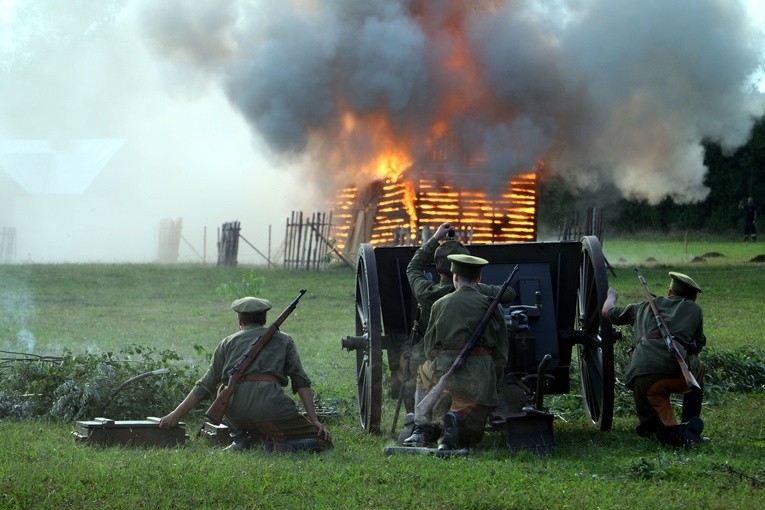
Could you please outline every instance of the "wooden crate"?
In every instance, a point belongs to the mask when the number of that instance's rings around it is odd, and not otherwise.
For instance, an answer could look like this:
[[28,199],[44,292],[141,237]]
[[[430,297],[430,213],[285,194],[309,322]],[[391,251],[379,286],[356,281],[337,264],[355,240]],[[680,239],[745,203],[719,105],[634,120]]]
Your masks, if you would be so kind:
[[201,437],[213,444],[217,444],[225,446],[230,445],[232,441],[229,434],[229,429],[225,424],[216,425],[210,422],[205,422],[199,433],[199,437]]
[[169,430],[163,430],[159,428],[160,417],[149,417],[145,420],[118,421],[98,417],[91,421],[76,421],[76,430],[70,435],[79,443],[95,446],[145,446],[172,447],[184,443],[189,439],[185,431],[185,425],[182,421],[177,428]]

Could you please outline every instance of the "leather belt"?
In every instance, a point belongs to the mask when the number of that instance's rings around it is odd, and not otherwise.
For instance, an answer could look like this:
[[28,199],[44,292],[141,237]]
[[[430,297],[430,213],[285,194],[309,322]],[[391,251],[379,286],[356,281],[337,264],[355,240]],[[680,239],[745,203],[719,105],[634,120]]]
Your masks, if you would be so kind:
[[240,381],[266,381],[275,382],[280,385],[282,382],[281,378],[271,374],[253,373],[245,374]]
[[[472,355],[492,355],[492,350],[488,348],[484,347],[474,347],[469,354]],[[462,350],[460,349],[444,349],[444,351],[448,351],[459,352]],[[435,356],[439,351],[435,350],[431,353]]]
[[644,335],[639,338],[637,343],[639,343],[644,340],[649,339],[663,339],[663,336],[660,331],[655,331]]

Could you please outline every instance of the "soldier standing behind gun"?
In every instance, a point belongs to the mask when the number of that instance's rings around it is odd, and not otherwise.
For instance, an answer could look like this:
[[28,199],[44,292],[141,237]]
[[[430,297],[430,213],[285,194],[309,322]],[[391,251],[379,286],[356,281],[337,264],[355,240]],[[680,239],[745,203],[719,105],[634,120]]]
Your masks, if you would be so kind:
[[[508,342],[506,324],[501,308],[497,306],[482,335],[468,357],[464,366],[453,374],[444,392],[436,403],[431,416],[426,416],[416,407],[414,433],[403,442],[409,446],[420,446],[432,440],[442,415],[443,436],[439,439],[439,449],[452,449],[463,446],[474,446],[482,439],[488,416],[497,403],[498,381],[502,381],[508,358]],[[419,368],[417,379],[417,393],[423,396],[435,386],[441,377],[452,365],[463,347],[477,329],[493,300],[478,290],[482,267],[489,263],[484,259],[463,254],[449,255],[455,291],[436,301],[432,307],[432,313],[423,343],[427,359]]]
[[[602,309],[602,316],[609,319],[613,325],[632,324],[637,342],[630,355],[630,362],[625,375],[627,388],[632,389],[639,422],[635,432],[642,437],[652,437],[655,433],[660,442],[680,446],[690,447],[702,441],[703,422],[700,418],[703,391],[699,388],[689,388],[677,362],[669,352],[659,331],[656,319],[648,301],[630,304],[625,307],[617,307],[618,292],[610,287]],[[704,364],[699,360],[698,354],[707,343],[703,330],[703,314],[699,305],[695,303],[697,295],[701,290],[694,280],[682,273],[668,272],[671,279],[667,297],[654,298],[657,309],[666,322],[680,353],[699,384],[703,387]],[[678,425],[670,400],[671,393],[683,393],[682,423]]]
[[[414,406],[423,396],[416,397],[417,370],[426,359],[422,341],[428,326],[433,303],[455,290],[450,262],[448,256],[454,254],[469,254],[469,249],[454,239],[455,229],[449,222],[440,225],[432,237],[419,248],[407,266],[406,275],[415,298],[420,309],[418,329],[415,333],[416,341],[411,348],[407,347],[402,354],[396,377],[399,390],[404,392],[403,401],[408,414],[405,420],[404,429],[398,437],[401,443],[412,434],[414,423]],[[478,283],[477,288],[480,293],[494,298],[502,287]],[[426,272],[426,268],[434,261],[440,279],[435,283]],[[504,304],[511,302],[516,296],[512,288],[507,288],[500,302]],[[438,244],[445,239],[444,243]]]
[[[278,330],[249,368],[226,410],[226,416],[230,429],[233,442],[227,449],[237,451],[248,449],[250,445],[260,443],[266,450],[284,452],[299,450],[320,451],[331,447],[331,433],[319,422],[314,409],[311,382],[304,370],[293,339]],[[234,301],[231,306],[237,314],[240,331],[222,340],[215,350],[208,370],[174,411],[161,418],[159,428],[166,429],[176,427],[182,417],[204,399],[215,396],[219,385],[226,382],[230,371],[250,348],[254,341],[265,332],[266,313],[272,306],[268,300],[252,297],[246,297]],[[307,418],[299,413],[295,403],[282,389],[290,377],[293,391],[299,395],[306,411]]]

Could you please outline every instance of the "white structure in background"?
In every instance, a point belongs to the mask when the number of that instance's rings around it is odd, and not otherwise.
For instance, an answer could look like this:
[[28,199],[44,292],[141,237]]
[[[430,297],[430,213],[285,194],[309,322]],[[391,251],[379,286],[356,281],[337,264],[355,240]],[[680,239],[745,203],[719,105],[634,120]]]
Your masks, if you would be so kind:
[[[14,139],[0,141],[0,175],[0,193],[0,263],[12,263],[17,261],[17,245],[23,245],[24,238],[29,243],[32,238],[44,238],[51,247],[62,245],[62,240],[54,235],[68,235],[60,221],[66,221],[64,211],[76,210],[80,197],[102,171],[113,159],[125,142],[125,139],[74,139],[68,140]],[[18,224],[35,217],[30,226]],[[46,249],[44,253],[52,253],[53,249]],[[58,208],[49,206],[58,203]]]
[[0,167],[18,184],[29,193],[58,194],[82,194],[95,178],[117,153],[124,143],[124,139],[74,139],[65,141],[31,140],[10,140],[0,141]]

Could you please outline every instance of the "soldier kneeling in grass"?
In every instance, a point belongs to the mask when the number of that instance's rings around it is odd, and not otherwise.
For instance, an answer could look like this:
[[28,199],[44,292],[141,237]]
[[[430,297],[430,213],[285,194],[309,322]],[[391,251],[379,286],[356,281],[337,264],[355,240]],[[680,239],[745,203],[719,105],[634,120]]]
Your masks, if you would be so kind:
[[[655,434],[659,441],[676,446],[690,447],[702,441],[703,422],[700,418],[704,365],[699,359],[699,353],[706,344],[706,338],[703,331],[703,312],[695,300],[701,289],[695,281],[685,274],[669,271],[671,279],[667,296],[652,299],[658,313],[674,339],[674,347],[684,362],[686,370],[694,376],[690,379],[699,387],[690,387],[679,362],[668,349],[649,300],[620,307],[615,306],[618,298],[617,290],[610,288],[602,308],[602,316],[615,325],[633,324],[634,335],[637,339],[636,345],[630,352],[630,362],[625,375],[626,386],[632,390],[639,422],[636,431],[639,436],[651,437]],[[682,423],[678,424],[670,400],[671,393],[684,394],[682,410]]]
[[[225,415],[230,428],[233,442],[227,449],[244,450],[257,443],[269,451],[293,451],[300,450],[319,451],[332,447],[330,431],[319,422],[314,408],[311,382],[303,368],[295,343],[289,335],[277,331],[249,365],[226,408]],[[232,370],[251,348],[254,341],[266,332],[266,314],[272,305],[268,300],[252,297],[246,297],[234,301],[231,306],[237,314],[240,331],[222,340],[215,350],[208,370],[178,407],[160,420],[160,428],[167,429],[177,426],[182,417],[204,399],[216,396],[219,386],[225,385]],[[308,417],[300,414],[294,401],[282,389],[290,378],[293,391],[299,395]]]

